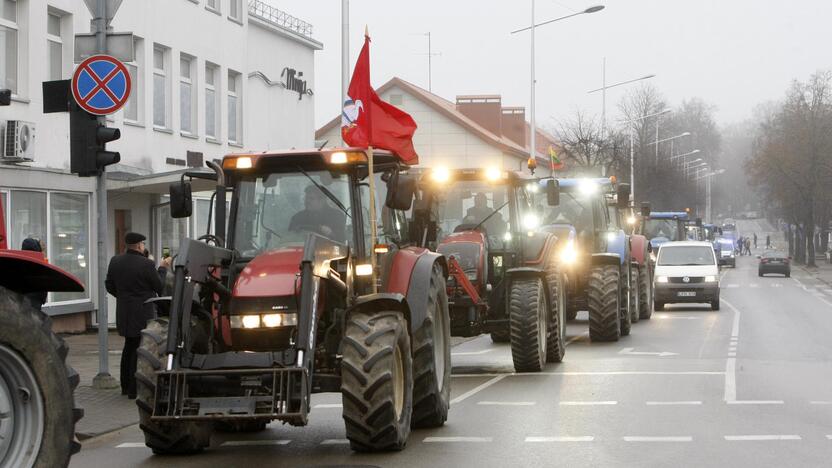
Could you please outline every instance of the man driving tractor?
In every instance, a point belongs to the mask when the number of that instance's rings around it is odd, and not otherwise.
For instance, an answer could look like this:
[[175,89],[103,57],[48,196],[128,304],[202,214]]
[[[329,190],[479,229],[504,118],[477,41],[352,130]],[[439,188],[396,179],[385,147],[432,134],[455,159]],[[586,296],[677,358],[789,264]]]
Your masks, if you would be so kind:
[[289,231],[295,231],[306,230],[318,233],[333,240],[339,241],[343,241],[346,237],[345,231],[346,227],[346,217],[343,212],[330,206],[327,202],[324,195],[319,188],[313,185],[310,185],[305,188],[304,209],[298,212],[291,218],[289,226]]

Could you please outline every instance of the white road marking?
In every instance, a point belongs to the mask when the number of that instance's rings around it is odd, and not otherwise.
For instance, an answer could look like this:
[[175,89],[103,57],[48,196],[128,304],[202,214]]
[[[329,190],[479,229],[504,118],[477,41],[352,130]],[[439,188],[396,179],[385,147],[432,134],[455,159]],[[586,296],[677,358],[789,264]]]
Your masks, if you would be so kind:
[[769,286],[777,288],[784,286],[782,284],[778,283],[774,283]]
[[485,443],[492,442],[494,438],[490,437],[426,437],[422,442],[429,443],[447,443],[462,442]]
[[615,376],[685,376],[725,375],[725,371],[594,371],[579,372],[577,371],[568,371],[566,372],[540,372],[518,373],[505,373],[501,374],[493,373],[469,374],[453,374],[452,377],[459,378],[507,377],[514,376]]
[[277,446],[288,445],[292,440],[236,440],[234,441],[226,441],[221,444],[221,446]]
[[499,374],[484,383],[465,393],[451,400],[450,404],[452,405],[457,404],[479,392],[498,382],[510,374]]
[[319,444],[322,445],[342,445],[349,444],[349,440],[347,439],[325,439]]
[[685,405],[701,405],[703,401],[646,401],[645,404],[649,406],[664,406]]
[[339,404],[317,404],[312,407],[315,409],[340,409],[343,407],[342,404],[338,403]]
[[785,440],[802,440],[801,436],[797,435],[739,435],[729,436],[727,435],[723,437],[727,441],[762,441]]
[[728,357],[736,357],[736,352],[729,352],[728,355]]
[[784,404],[784,400],[730,400],[725,403],[732,405],[777,405]]
[[535,402],[519,401],[514,402],[506,401],[479,401],[476,405],[491,406],[533,406],[536,404]]
[[725,288],[738,288],[741,287],[737,284],[727,284],[720,287]]
[[832,405],[832,401],[810,401],[809,404],[816,405]]
[[634,348],[630,347],[628,348],[624,348],[620,350],[618,354],[623,355],[651,356],[657,356],[661,357],[672,356],[678,355],[678,353],[666,352],[667,351],[657,352],[638,352],[634,351]]
[[569,436],[547,437],[535,437],[526,437],[525,442],[537,443],[544,442],[590,442],[594,440],[594,436]]
[[690,442],[694,439],[690,436],[624,436],[623,440],[627,442]]
[[736,357],[729,357],[726,361],[724,396],[724,401],[729,402],[736,401]]
[[122,443],[116,446],[116,448],[146,448],[146,444],[143,442],[128,442],[126,443]]
[[493,351],[493,349],[486,349],[484,350],[468,352],[455,352],[451,353],[453,357],[454,356],[465,356],[480,355]]
[[593,406],[597,405],[602,406],[612,405],[616,405],[619,403],[616,401],[562,401],[558,404],[565,406]]

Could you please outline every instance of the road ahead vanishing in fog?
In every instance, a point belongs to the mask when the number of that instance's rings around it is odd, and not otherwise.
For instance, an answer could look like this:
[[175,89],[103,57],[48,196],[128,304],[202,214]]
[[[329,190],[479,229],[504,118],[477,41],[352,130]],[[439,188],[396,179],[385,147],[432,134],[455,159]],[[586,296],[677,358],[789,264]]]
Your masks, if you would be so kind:
[[[265,432],[253,434],[218,434],[207,451],[192,457],[154,456],[144,444],[138,425],[86,442],[82,451],[72,459],[71,467],[162,466],[202,467],[207,466],[466,466],[489,467],[522,466],[692,466],[715,465],[752,466],[828,466],[832,445],[832,289],[794,267],[791,278],[757,276],[757,258],[738,257],[737,268],[721,271],[722,311],[713,312],[704,306],[672,306],[633,326],[633,334],[615,343],[589,343],[585,311],[568,325],[569,345],[565,361],[537,374],[514,374],[508,345],[492,343],[486,335],[453,348],[453,401],[448,423],[440,429],[413,431],[407,448],[403,452],[368,455],[352,453],[345,437],[338,394],[314,395],[309,427],[299,429],[272,423]],[[762,221],[739,221],[739,234],[765,236],[768,225]],[[782,245],[782,235],[771,233],[773,239]]]

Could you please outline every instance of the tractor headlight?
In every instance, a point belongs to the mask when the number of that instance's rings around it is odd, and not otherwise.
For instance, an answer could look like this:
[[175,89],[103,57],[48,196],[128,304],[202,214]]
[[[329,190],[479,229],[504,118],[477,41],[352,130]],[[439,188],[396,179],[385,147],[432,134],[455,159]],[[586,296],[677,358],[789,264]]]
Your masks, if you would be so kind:
[[577,259],[578,253],[573,240],[569,240],[563,248],[559,253],[559,257],[561,261],[566,264],[573,264]]
[[369,276],[373,274],[373,269],[372,264],[357,264],[355,267],[355,274],[358,276]]
[[668,283],[668,277],[666,276],[657,276],[656,278],[656,282],[659,283]]
[[540,219],[535,213],[529,213],[524,216],[523,221],[523,225],[525,229],[530,231],[534,230],[538,228],[540,224]]
[[450,172],[448,168],[439,166],[441,167],[435,167],[431,172],[431,178],[433,182],[440,183],[446,183],[450,178]]
[[512,235],[510,232],[506,232],[503,237],[503,240],[507,242],[511,241],[512,239]]
[[247,315],[241,317],[242,327],[248,329],[259,328],[261,323],[260,315]]
[[610,242],[615,241],[617,236],[617,233],[613,232],[608,232],[607,235],[607,240]]
[[233,329],[250,329],[271,328],[297,326],[298,321],[296,313],[270,313],[266,314],[235,315],[230,317],[230,327]]
[[590,195],[596,193],[598,189],[598,184],[590,180],[583,180],[579,182],[579,190],[582,194],[586,195]]
[[635,225],[637,220],[635,216],[629,216],[627,219],[627,223],[630,225]]

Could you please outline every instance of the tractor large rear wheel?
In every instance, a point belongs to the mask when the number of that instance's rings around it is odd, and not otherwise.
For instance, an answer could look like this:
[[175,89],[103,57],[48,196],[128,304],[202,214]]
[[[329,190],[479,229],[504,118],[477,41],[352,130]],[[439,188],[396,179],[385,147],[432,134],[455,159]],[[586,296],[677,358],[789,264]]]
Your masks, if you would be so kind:
[[542,370],[546,361],[549,306],[543,282],[541,278],[526,278],[512,281],[510,288],[510,304],[511,352],[516,372],[538,372]]
[[640,318],[641,297],[640,284],[640,280],[637,266],[632,266],[630,270],[630,298],[632,306],[630,312],[631,313],[630,317],[631,323],[637,323]]
[[138,352],[138,359],[136,376],[137,390],[137,403],[140,420],[140,427],[145,436],[145,443],[156,454],[191,454],[199,452],[209,445],[213,427],[211,423],[187,421],[180,421],[159,423],[151,420],[155,403],[157,379],[156,372],[160,370],[165,359],[165,346],[167,342],[169,322],[167,318],[158,318],[148,322],[146,328],[142,331],[141,342]]
[[442,426],[447,419],[450,400],[451,361],[450,356],[450,320],[448,310],[448,299],[442,267],[437,263],[432,270],[426,315],[423,324],[413,335],[413,372],[414,378],[413,399],[414,403],[411,424],[412,428],[429,428]]
[[621,333],[620,320],[620,308],[619,304],[620,296],[619,284],[620,276],[618,265],[601,265],[591,268],[588,284],[588,295],[589,327],[591,341],[618,341]]
[[352,449],[359,452],[371,452],[403,449],[409,438],[413,405],[413,365],[407,324],[402,313],[394,311],[384,311],[375,313],[357,312],[352,314],[347,323],[343,340],[342,381],[341,389],[346,433]]
[[639,303],[639,318],[647,320],[651,318],[653,310],[653,305],[652,282],[650,277],[649,266],[646,264],[640,267],[638,271],[639,285],[639,294],[640,298]]
[[621,336],[628,336],[631,331],[631,316],[633,308],[633,304],[631,300],[629,269],[620,272],[619,280],[620,308],[620,315],[619,319],[621,328],[620,333]]
[[68,348],[64,341],[51,331],[51,322],[45,314],[33,308],[20,294],[0,287],[0,467],[32,467],[41,468],[66,467],[72,454],[78,452],[80,445],[75,438],[75,424],[83,414],[83,410],[74,406],[73,393],[79,382],[79,375],[66,364]]

